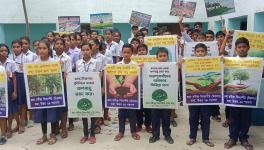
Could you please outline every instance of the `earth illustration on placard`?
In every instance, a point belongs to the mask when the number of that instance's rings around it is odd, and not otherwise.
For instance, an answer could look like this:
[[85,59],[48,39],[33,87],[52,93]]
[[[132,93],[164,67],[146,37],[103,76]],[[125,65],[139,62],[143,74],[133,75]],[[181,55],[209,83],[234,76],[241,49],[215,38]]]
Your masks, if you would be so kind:
[[155,90],[152,94],[152,98],[153,100],[161,102],[166,100],[167,98],[168,100],[168,96],[166,92],[167,91],[165,91],[161,89],[159,89]]
[[86,111],[92,108],[92,106],[93,106],[91,101],[90,100],[86,98],[83,98],[79,100],[77,104],[77,108],[81,110]]

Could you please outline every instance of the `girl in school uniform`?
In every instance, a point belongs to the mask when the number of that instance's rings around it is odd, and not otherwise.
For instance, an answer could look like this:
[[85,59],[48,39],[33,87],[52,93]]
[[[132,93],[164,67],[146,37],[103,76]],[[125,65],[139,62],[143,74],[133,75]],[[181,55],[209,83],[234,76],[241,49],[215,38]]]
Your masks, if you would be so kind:
[[0,44],[0,65],[4,67],[6,71],[7,75],[8,85],[8,119],[7,134],[7,138],[11,138],[12,134],[12,120],[15,119],[18,127],[19,124],[18,107],[18,101],[16,100],[17,96],[16,85],[16,80],[15,73],[17,70],[17,68],[15,62],[8,58],[8,54],[10,53],[8,46],[4,44]]
[[68,111],[67,100],[66,83],[66,80],[68,73],[72,72],[72,61],[70,57],[64,52],[65,46],[65,41],[61,38],[57,38],[56,40],[55,38],[54,47],[55,53],[53,56],[54,60],[56,60],[60,62],[61,64],[61,69],[64,80],[64,90],[65,100],[66,106],[61,108],[61,126],[60,126],[62,130],[61,134],[61,138],[67,138],[68,135],[66,126],[67,122],[67,115]]
[[[88,44],[83,44],[81,47],[81,52],[83,56],[83,59],[78,60],[77,63],[77,72],[99,72],[100,70],[99,66],[98,65],[96,60],[92,58],[91,57],[92,51],[89,46]],[[88,118],[82,118],[83,123],[83,127],[84,137],[81,138],[80,143],[84,144],[85,142],[89,140],[90,142],[90,144],[92,144],[96,143],[95,132],[95,126],[96,118],[91,118],[91,119],[90,138],[89,139],[88,124]]]
[[49,31],[48,33],[47,31],[46,38],[47,38],[50,45],[50,49],[53,49],[54,47],[54,45],[55,33],[51,31]]
[[[39,145],[40,145],[48,141],[49,146],[50,145],[55,144],[57,140],[56,135],[57,123],[60,119],[60,109],[56,108],[45,108],[43,109],[35,109],[34,112],[34,121],[37,123],[41,123],[41,127],[43,136],[39,139],[37,140],[36,144]],[[51,57],[52,55],[52,50],[50,50],[50,46],[48,42],[43,40],[40,42],[38,47],[39,57],[35,62],[44,62],[53,61],[55,60]],[[51,124],[51,132],[50,137],[48,140],[47,135],[47,123],[50,122]]]
[[27,59],[24,55],[22,51],[22,41],[20,40],[15,40],[12,42],[12,46],[14,54],[9,56],[11,57],[11,59],[16,63],[17,67],[17,71],[15,72],[17,89],[17,99],[19,107],[19,114],[20,118],[19,125],[17,129],[15,129],[15,131],[18,130],[18,133],[21,134],[25,131],[25,119],[27,103],[26,96],[25,85],[23,69],[23,63],[27,63]]
[[17,73],[17,85],[21,86],[17,89],[18,93],[18,99],[20,106],[20,123],[21,121],[19,132],[20,134],[24,132],[25,130],[25,126],[26,124],[28,128],[33,127],[34,123],[33,122],[33,115],[31,110],[29,110],[29,118],[27,122],[27,103],[26,94],[24,77],[23,70],[23,63],[28,63],[33,62],[37,59],[37,55],[30,50],[30,39],[26,36],[22,37],[20,39],[22,43],[22,52],[21,61],[19,65],[20,69],[20,73]]

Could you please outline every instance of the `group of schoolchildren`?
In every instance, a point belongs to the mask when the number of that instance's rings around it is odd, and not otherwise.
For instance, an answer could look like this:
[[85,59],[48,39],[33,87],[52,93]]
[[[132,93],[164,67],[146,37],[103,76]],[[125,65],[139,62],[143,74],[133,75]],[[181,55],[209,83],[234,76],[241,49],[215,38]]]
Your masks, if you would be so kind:
[[[13,40],[11,46],[13,54],[10,54],[10,50],[8,46],[4,44],[0,44],[0,71],[5,71],[8,77],[8,118],[0,118],[1,135],[0,144],[5,144],[7,138],[12,138],[12,133],[17,132],[22,135],[25,131],[25,126],[31,127],[36,123],[41,123],[42,137],[35,143],[39,145],[47,142],[51,145],[56,143],[57,137],[60,133],[61,138],[67,138],[68,132],[74,130],[74,118],[68,118],[67,96],[65,96],[66,106],[59,108],[52,108],[28,110],[27,105],[23,64],[25,63],[55,61],[59,61],[61,65],[61,69],[64,81],[65,95],[67,95],[66,82],[68,73],[73,72],[99,72],[102,79],[104,72],[104,68],[106,64],[137,64],[131,60],[131,56],[136,55],[148,55],[148,47],[144,43],[144,37],[148,36],[148,29],[144,28],[140,29],[136,26],[132,26],[133,37],[127,40],[129,44],[125,44],[121,39],[121,33],[117,30],[113,30],[109,29],[105,30],[104,36],[99,35],[97,31],[74,33],[61,35],[57,33],[49,32],[40,40],[33,41],[33,47],[35,54],[30,48],[30,41],[28,37],[22,37],[19,39]],[[173,144],[174,140],[171,136],[170,124],[177,126],[177,122],[173,119],[177,117],[175,110],[167,109],[146,109],[142,107],[140,110],[124,109],[118,109],[119,131],[113,140],[117,141],[121,140],[124,136],[126,122],[129,120],[132,139],[140,140],[139,132],[143,129],[152,134],[148,143],[154,143],[160,139],[160,129],[161,123],[164,138],[169,144]],[[188,25],[183,23],[183,18],[180,17],[179,22],[181,33],[178,40],[179,49],[179,53],[183,54],[185,42],[197,42],[214,41],[215,37],[219,47],[219,55],[227,56],[232,47],[232,32],[224,30],[216,33],[210,30],[204,33],[202,31],[202,23],[196,22],[192,30]],[[226,120],[223,124],[224,128],[229,126],[229,135],[230,139],[225,143],[224,147],[228,149],[236,145],[238,139],[247,150],[252,150],[253,146],[248,141],[248,133],[251,121],[251,108],[226,107]],[[210,129],[210,118],[219,122],[221,121],[219,106],[211,106],[198,105],[194,106],[188,106],[189,114],[189,122],[190,130],[189,139],[186,144],[191,145],[196,144],[197,132],[200,124],[201,125],[202,137],[203,142],[210,147],[214,147],[214,143],[209,139]],[[82,144],[88,141],[92,144],[96,143],[95,133],[101,133],[101,125],[108,125],[110,120],[109,113],[107,108],[103,108],[104,111],[103,118],[91,118],[91,124],[88,128],[88,118],[82,118],[84,136],[79,140]],[[247,53],[250,47],[249,42],[246,38],[242,37],[235,41],[235,50],[238,56],[236,57],[247,57]],[[207,54],[207,45],[200,43],[195,46],[195,57],[205,57]],[[161,48],[156,52],[157,62],[168,62],[168,50]],[[169,31],[162,30],[158,28],[153,28],[153,36],[162,35],[171,35]],[[47,127],[47,123],[51,123],[51,132],[48,138]],[[102,81],[102,99],[104,105],[104,89],[105,83]],[[16,127],[12,130],[12,120],[16,119]],[[176,64],[180,66],[184,63],[184,58]],[[182,95],[182,84],[180,79],[180,95]],[[179,95],[179,102],[183,98]],[[141,107],[143,99],[141,95]],[[181,72],[181,66],[178,71]]]

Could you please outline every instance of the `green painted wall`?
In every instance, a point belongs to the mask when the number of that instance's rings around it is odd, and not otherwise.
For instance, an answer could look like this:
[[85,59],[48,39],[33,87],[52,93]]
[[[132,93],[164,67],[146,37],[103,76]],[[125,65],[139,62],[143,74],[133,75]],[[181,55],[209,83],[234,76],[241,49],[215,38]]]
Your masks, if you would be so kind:
[[259,12],[261,13],[257,13],[255,14],[254,23],[254,31],[257,32],[264,32],[264,12]]
[[0,25],[0,43],[5,43],[5,38],[4,29],[4,25]]

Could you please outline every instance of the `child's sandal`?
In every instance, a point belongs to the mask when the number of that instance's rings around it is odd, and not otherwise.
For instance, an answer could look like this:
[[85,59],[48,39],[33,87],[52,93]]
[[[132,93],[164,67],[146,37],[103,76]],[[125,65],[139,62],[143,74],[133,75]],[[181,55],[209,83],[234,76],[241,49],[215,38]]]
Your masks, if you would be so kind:
[[88,137],[84,137],[86,136],[82,137],[80,140],[80,143],[83,144],[87,141],[88,141]]
[[90,136],[89,141],[90,141],[89,144],[95,144],[96,142],[96,138],[94,136]]
[[61,134],[61,138],[63,139],[68,137],[68,132],[66,131],[62,131]]
[[51,145],[55,144],[57,140],[57,139],[53,134],[53,137],[52,135],[48,141],[48,144]]
[[136,140],[140,140],[140,135],[136,133],[133,133],[132,136],[133,139]]
[[38,139],[36,143],[38,145],[40,145],[46,142],[47,142],[47,138],[45,137],[41,137],[43,138]]
[[115,141],[119,141],[125,136],[121,133],[120,133],[116,135],[114,139]]
[[190,139],[185,143],[190,146],[196,143],[196,140],[194,139]]
[[212,141],[207,140],[203,140],[203,144],[204,142],[207,146],[212,147],[214,147],[214,143],[210,142]]

